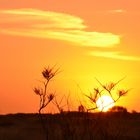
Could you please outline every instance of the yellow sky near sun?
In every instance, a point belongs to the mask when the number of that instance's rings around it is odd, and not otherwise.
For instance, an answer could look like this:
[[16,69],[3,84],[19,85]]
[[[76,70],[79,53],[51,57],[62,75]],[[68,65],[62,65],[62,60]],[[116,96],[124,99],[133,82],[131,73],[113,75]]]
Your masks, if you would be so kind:
[[[140,109],[137,105],[139,102],[139,94],[140,90],[139,86],[140,80],[139,81],[140,59],[140,31],[139,25],[140,23],[140,12],[135,1],[132,1],[127,5],[123,2],[119,0],[114,3],[113,0],[109,0],[105,3],[94,0],[83,1],[80,3],[72,1],[66,2],[62,0],[61,4],[56,1],[48,1],[49,7],[46,1],[41,0],[42,3],[30,1],[29,3],[26,1],[19,1],[15,0],[11,4],[4,1],[0,1],[1,8],[0,13],[0,62],[1,70],[0,77],[0,94],[2,105],[0,109],[0,113],[31,112],[35,112],[38,105],[38,99],[32,92],[33,86],[38,84],[37,79],[41,79],[41,72],[43,68],[49,64],[52,65],[58,64],[56,65],[62,69],[62,71],[51,84],[56,88],[53,89],[62,95],[71,92],[72,96],[71,98],[77,96],[73,103],[72,107],[73,109],[80,95],[80,100],[84,100],[80,93],[81,92],[77,86],[77,84],[82,88],[83,92],[89,93],[95,86],[99,86],[94,77],[99,78],[104,83],[110,81],[117,81],[126,75],[126,78],[120,85],[125,88],[133,88],[129,95],[120,101],[119,104],[126,106],[130,110],[134,109],[139,111]],[[30,105],[31,106],[25,105],[25,102]]]

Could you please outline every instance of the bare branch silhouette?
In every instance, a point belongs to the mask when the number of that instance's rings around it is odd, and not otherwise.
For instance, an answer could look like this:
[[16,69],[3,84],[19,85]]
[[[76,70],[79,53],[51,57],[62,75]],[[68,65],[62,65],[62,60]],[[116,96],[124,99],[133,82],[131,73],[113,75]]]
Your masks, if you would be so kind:
[[[101,85],[102,89],[100,92],[99,88],[94,88],[95,93],[93,97],[93,94],[90,93],[90,95],[84,95],[88,98],[89,98],[92,103],[94,107],[92,108],[87,109],[90,110],[88,111],[98,109],[97,100],[100,98],[101,99],[102,109],[101,111],[105,110],[103,109],[105,108],[112,104],[116,103],[121,97],[126,95],[130,90],[131,89],[127,90],[122,89],[117,91],[115,92],[117,93],[115,93],[117,97],[115,99],[113,96],[114,93],[112,93],[112,90],[115,89],[116,85],[117,85],[123,80],[124,80],[125,77],[123,78],[116,82],[117,83],[112,82],[108,84],[104,85],[96,78],[95,78],[97,82]],[[106,91],[110,94],[109,95],[113,101],[113,102],[110,103],[104,106],[103,105],[103,101],[101,97],[102,97],[102,94],[100,94],[104,91]]]
[[53,104],[56,106],[60,113],[63,113],[64,112],[64,108],[63,110],[64,106],[65,106],[67,105],[62,105],[62,102],[65,96],[66,95],[62,96],[62,97],[58,103],[56,96],[54,99]]
[[52,67],[52,68],[48,66],[46,69],[45,67],[43,71],[42,72],[42,76],[43,74],[44,81],[40,82],[43,83],[43,88],[41,87],[38,88],[36,87],[33,89],[37,96],[38,94],[40,98],[40,102],[39,113],[41,113],[41,110],[47,106],[53,99],[55,97],[54,93],[48,93],[48,87],[50,80],[51,80],[59,73],[59,69],[54,70],[54,67]]
[[48,140],[48,130],[43,120],[43,117],[41,111],[42,113],[42,109],[44,109],[52,100],[53,102],[53,100],[55,96],[55,94],[53,93],[49,93],[48,88],[49,82],[58,74],[59,70],[60,69],[56,69],[55,71],[55,67],[49,67],[49,65],[46,69],[45,67],[43,71],[42,70],[42,75],[44,79],[45,80],[40,82],[43,84],[43,87],[38,87],[38,88],[36,87],[33,89],[34,93],[39,96],[40,99],[39,104],[39,111],[38,109],[40,119],[42,124],[43,129],[46,137],[46,140]]

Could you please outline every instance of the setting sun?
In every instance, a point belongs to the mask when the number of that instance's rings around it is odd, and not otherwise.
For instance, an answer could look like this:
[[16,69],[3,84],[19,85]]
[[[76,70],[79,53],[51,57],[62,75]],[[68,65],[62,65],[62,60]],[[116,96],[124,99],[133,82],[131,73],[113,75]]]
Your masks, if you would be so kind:
[[97,106],[100,111],[106,112],[107,111],[115,105],[114,101],[113,100],[110,96],[105,95],[103,96],[102,96],[98,99],[96,103],[97,103]]
[[82,140],[86,140],[93,139],[97,140],[110,139],[140,139],[140,84],[140,0],[47,0],[0,0],[0,139],[10,140],[11,139],[23,140],[27,139],[32,140]]

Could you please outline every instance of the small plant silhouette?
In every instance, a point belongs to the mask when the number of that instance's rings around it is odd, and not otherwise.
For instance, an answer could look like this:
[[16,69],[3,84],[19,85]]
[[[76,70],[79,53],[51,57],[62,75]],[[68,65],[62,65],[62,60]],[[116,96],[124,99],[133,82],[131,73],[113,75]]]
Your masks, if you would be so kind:
[[64,95],[59,102],[58,102],[56,97],[55,97],[53,102],[57,109],[58,109],[59,113],[61,113],[61,115],[64,111],[63,107],[66,105],[61,105],[62,102],[64,98]]
[[85,109],[84,104],[83,106],[82,104],[78,106],[78,112],[85,112]]
[[40,99],[39,113],[41,113],[42,109],[43,109],[53,100],[55,96],[54,93],[48,93],[48,87],[49,83],[57,74],[59,69],[54,70],[54,67],[49,67],[49,65],[46,69],[45,67],[43,71],[42,72],[42,73],[44,80],[42,83],[43,83],[43,88],[41,87],[36,88],[38,87],[36,87],[33,89],[37,96],[38,95]]
[[[97,79],[96,79],[99,84],[100,84],[102,89],[96,88],[95,87],[93,93],[90,93],[90,95],[85,95],[86,97],[90,99],[91,102],[94,107],[89,109],[88,110],[88,111],[98,109],[97,100],[100,98],[101,99],[102,109],[101,111],[103,111],[105,107],[109,106],[109,105],[117,102],[120,98],[124,96],[128,93],[130,89],[126,90],[122,89],[115,92],[115,94],[114,96],[114,92],[112,92],[115,88],[124,78],[121,79],[115,83],[113,82],[108,83],[104,85]],[[104,95],[105,91],[107,91],[108,95],[112,98],[113,102],[109,104],[108,104],[105,106],[103,106],[103,102],[101,97]]]
[[43,71],[42,72],[42,76],[43,74],[44,81],[42,81],[43,85],[43,89],[42,87],[37,87],[39,88],[36,87],[33,89],[36,95],[38,95],[40,99],[39,104],[39,111],[38,109],[40,119],[41,121],[42,127],[44,131],[46,138],[46,140],[48,140],[48,129],[45,124],[47,124],[44,121],[43,117],[41,113],[42,109],[45,109],[50,102],[53,101],[53,100],[55,96],[55,94],[53,93],[49,93],[48,91],[48,87],[49,83],[58,73],[58,71],[59,69],[54,70],[54,67],[49,67],[49,65],[46,69],[45,67]]

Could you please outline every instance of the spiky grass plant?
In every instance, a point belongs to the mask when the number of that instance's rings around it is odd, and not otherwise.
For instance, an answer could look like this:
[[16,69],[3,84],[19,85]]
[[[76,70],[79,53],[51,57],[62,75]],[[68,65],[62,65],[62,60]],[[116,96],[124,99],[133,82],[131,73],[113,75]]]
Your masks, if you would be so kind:
[[49,83],[58,73],[58,71],[59,69],[54,70],[54,67],[49,67],[49,65],[46,69],[45,67],[43,71],[42,70],[42,75],[44,79],[44,81],[42,81],[43,85],[43,89],[42,87],[36,87],[33,89],[36,95],[38,95],[40,99],[39,104],[40,104],[39,107],[39,113],[41,113],[42,109],[43,109],[53,100],[55,96],[54,93],[49,93],[48,91],[48,87]]
[[89,97],[91,104],[92,102],[93,107],[88,109],[88,111],[95,110],[99,108],[97,104],[97,100],[100,99],[98,98],[103,99],[101,98],[105,93],[108,94],[108,96],[110,96],[113,102],[105,106],[103,106],[103,102],[101,99],[102,108],[101,112],[108,106],[117,102],[120,98],[124,96],[128,93],[130,89],[126,90],[123,89],[117,90],[114,92],[112,91],[115,90],[116,86],[125,78],[122,78],[122,79],[116,82],[117,83],[111,82],[106,84],[102,84],[98,79],[96,79],[99,84],[100,84],[101,88],[102,89],[96,88],[95,87],[93,93],[90,93],[90,95],[85,95],[88,99]]
[[43,85],[42,87],[35,87],[33,90],[36,95],[38,95],[40,100],[39,101],[39,110],[38,108],[39,115],[42,125],[44,132],[45,132],[46,140],[48,140],[48,129],[45,124],[44,121],[42,114],[42,110],[46,108],[51,101],[53,101],[53,100],[55,96],[55,94],[53,93],[49,93],[48,88],[48,86],[50,82],[58,73],[59,69],[56,69],[55,71],[54,67],[49,67],[49,65],[46,69],[45,67],[43,71],[42,70],[42,75],[44,79],[44,80],[40,82],[44,84]]

